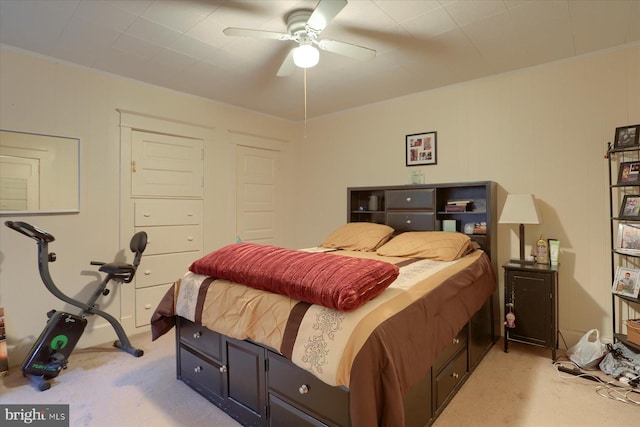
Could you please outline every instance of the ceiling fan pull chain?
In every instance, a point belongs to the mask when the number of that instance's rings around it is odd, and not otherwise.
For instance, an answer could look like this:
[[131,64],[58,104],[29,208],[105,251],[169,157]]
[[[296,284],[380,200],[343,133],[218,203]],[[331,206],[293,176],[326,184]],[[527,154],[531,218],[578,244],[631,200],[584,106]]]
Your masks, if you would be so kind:
[[307,70],[305,67],[303,70],[303,75],[304,97],[304,138],[307,139]]

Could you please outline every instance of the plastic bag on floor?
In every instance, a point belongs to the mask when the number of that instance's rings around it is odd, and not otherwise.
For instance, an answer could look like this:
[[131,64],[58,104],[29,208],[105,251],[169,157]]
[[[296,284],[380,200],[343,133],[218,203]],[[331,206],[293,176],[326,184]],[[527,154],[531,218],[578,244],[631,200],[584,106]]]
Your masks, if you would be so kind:
[[605,354],[605,345],[600,341],[599,330],[595,329],[592,329],[583,336],[576,345],[567,350],[566,354],[569,359],[581,368],[586,369],[592,369],[596,368],[603,358]]

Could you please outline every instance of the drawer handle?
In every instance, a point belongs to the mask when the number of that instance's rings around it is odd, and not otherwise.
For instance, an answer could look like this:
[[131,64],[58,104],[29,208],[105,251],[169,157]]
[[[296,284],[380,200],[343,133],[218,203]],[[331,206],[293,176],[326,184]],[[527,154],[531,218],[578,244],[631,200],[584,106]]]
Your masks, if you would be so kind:
[[192,241],[195,239],[191,236],[188,236],[187,239],[188,241]]
[[144,273],[145,275],[149,275],[151,274],[151,270],[145,270]]
[[198,373],[202,372],[203,368],[201,366],[197,366],[194,368],[194,372],[197,373]]
[[406,224],[411,224],[412,220],[411,222],[411,219],[407,219],[406,222]]
[[450,375],[455,379],[458,379],[459,378],[459,374],[455,372]]
[[152,308],[151,305],[152,304],[146,304],[145,306],[145,310],[148,310]]
[[309,387],[305,384],[304,384],[300,386],[298,390],[301,395],[307,394],[309,391]]
[[147,217],[151,217],[151,214],[146,212],[143,214],[143,216],[149,218]]
[[225,365],[221,365],[219,369],[220,373],[224,373],[223,374],[227,372],[227,366]]
[[193,217],[194,215],[194,214],[190,212],[186,214],[188,215],[186,216]]
[[203,334],[199,331],[193,334],[193,338],[195,339],[199,339],[202,335]]
[[412,200],[412,198],[411,197],[407,197],[406,200],[409,204]]
[[460,342],[460,340],[456,337],[454,337],[453,340],[453,344],[459,344]]

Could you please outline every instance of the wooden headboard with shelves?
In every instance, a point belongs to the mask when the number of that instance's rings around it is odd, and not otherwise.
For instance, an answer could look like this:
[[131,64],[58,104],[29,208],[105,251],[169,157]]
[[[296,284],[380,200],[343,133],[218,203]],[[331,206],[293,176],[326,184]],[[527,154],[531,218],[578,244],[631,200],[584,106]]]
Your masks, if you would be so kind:
[[[474,224],[473,233],[467,233],[490,257],[495,271],[497,271],[497,184],[491,181],[410,185],[367,187],[351,187],[347,189],[347,222],[371,222],[389,225],[397,232],[416,231],[432,231],[443,230],[444,221],[454,221],[455,231],[465,232],[465,225]],[[470,202],[459,211],[452,212],[446,207],[454,202]],[[484,224],[484,227],[477,227],[476,224]]]

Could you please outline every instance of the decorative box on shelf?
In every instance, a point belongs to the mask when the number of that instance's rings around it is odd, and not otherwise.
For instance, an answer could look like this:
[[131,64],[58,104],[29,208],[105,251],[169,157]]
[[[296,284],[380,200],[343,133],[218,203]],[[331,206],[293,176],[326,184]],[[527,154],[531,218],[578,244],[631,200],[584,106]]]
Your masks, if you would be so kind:
[[627,339],[631,342],[635,344],[640,345],[640,319],[630,319],[626,321],[627,327]]

